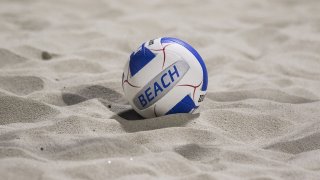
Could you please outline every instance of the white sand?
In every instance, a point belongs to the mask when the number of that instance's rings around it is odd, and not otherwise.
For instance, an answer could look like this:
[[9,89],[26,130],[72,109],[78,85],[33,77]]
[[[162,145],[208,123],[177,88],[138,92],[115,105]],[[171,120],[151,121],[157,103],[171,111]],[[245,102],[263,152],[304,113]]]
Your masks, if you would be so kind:
[[[1,0],[0,5],[0,179],[114,179],[239,179],[320,179],[320,0],[275,0],[256,1],[252,0],[202,1],[124,1],[54,0],[50,1],[32,0]],[[140,121],[123,97],[121,82],[122,69],[131,51],[143,42],[160,36],[171,36],[180,38],[192,44],[205,59],[209,73],[209,90],[199,115],[176,115]]]

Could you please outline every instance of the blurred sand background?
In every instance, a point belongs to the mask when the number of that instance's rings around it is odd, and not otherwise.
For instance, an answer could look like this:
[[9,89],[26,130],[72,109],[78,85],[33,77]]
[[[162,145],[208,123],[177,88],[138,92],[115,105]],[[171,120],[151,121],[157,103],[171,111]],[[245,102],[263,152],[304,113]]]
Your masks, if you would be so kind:
[[[242,0],[166,1],[154,0],[150,1],[56,0],[47,1],[35,0],[0,0],[0,179],[49,179],[53,180],[70,179],[195,179],[320,179],[320,1],[316,0]],[[185,40],[195,47],[205,60],[209,73],[209,85],[207,97],[198,115],[175,115],[143,120],[132,111],[123,96],[121,84],[122,69],[131,52],[144,41],[162,36],[171,36]]]

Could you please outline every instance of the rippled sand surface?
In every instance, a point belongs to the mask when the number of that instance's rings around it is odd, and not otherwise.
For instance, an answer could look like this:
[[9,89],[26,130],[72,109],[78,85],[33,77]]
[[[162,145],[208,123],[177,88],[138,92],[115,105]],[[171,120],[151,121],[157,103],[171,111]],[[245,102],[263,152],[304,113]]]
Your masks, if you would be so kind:
[[[252,0],[158,1],[114,1],[54,0],[49,1],[33,0],[1,0],[0,5],[0,179],[50,179],[54,180],[69,179],[208,179],[319,179],[320,173],[320,4],[318,0],[268,0],[256,1]],[[191,115],[182,114],[143,120],[132,110],[123,96],[121,84],[122,69],[130,53],[144,41],[163,36],[177,37],[191,43],[201,54],[207,65],[209,76],[208,92],[199,114]]]

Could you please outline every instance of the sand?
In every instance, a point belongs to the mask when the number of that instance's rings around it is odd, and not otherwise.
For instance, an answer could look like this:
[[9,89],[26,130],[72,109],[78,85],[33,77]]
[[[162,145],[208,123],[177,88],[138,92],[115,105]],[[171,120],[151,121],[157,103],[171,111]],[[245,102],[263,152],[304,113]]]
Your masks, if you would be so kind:
[[[316,0],[270,0],[256,1],[252,0],[158,1],[109,1],[59,0],[44,1],[38,0],[1,0],[0,5],[0,172],[1,179],[48,179],[52,180],[71,179],[202,179],[320,179],[320,12],[320,2]],[[163,36],[176,37],[187,41],[197,49],[206,62],[209,74],[208,92],[199,114],[180,114],[143,120],[131,109],[123,95],[121,84],[122,69],[131,52],[144,41]]]

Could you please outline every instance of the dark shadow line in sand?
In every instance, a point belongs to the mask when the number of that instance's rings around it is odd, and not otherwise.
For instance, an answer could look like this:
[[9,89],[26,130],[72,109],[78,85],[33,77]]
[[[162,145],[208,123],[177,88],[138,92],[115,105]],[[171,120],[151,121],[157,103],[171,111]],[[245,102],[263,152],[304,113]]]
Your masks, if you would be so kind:
[[69,93],[62,93],[62,98],[65,104],[68,106],[74,105],[85,101],[88,100],[88,99],[84,97],[77,94]]
[[114,90],[103,86],[101,85],[82,85],[84,86],[73,87],[62,90],[62,99],[67,106],[74,105],[85,101],[91,99],[99,99],[110,102],[111,103],[116,103],[127,104],[127,103],[125,99],[121,94]]
[[199,114],[185,114],[187,113],[180,114],[176,114],[163,116],[154,118],[144,119],[137,113],[134,110],[130,109],[132,110],[128,110],[124,111],[112,116],[111,118],[117,120],[121,125],[126,132],[131,132],[146,131],[165,128],[172,127],[182,127],[189,123],[191,121],[199,117]]
[[132,109],[128,109],[130,110],[126,110],[119,113],[117,115],[124,119],[129,121],[144,120],[145,118],[143,117],[134,110]]

